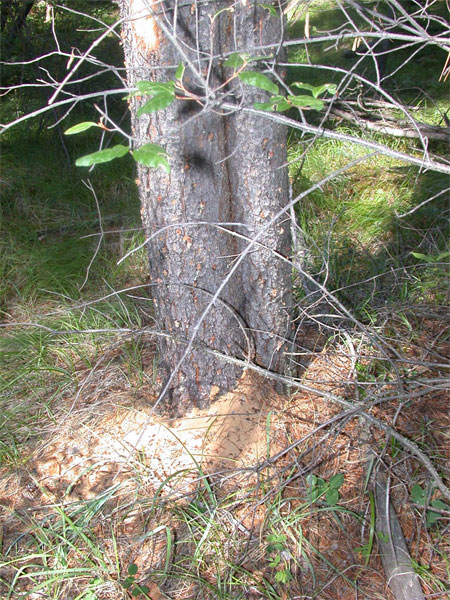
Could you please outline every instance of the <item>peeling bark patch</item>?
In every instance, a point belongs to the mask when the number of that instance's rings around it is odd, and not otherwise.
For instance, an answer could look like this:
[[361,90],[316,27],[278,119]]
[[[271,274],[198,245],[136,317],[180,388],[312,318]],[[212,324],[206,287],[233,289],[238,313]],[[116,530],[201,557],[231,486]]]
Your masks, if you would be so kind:
[[158,50],[160,41],[159,38],[159,29],[154,18],[151,15],[149,8],[153,6],[156,2],[145,0],[130,0],[130,10],[132,21],[132,25],[139,49],[144,52],[154,52]]

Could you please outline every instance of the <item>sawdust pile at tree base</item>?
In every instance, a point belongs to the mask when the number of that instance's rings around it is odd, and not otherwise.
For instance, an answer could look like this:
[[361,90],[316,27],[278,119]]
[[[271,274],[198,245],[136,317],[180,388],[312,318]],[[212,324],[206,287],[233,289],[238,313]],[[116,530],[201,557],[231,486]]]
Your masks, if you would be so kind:
[[248,373],[243,376],[236,389],[215,400],[207,410],[194,409],[185,417],[175,420],[166,420],[154,414],[151,407],[115,407],[102,417],[85,424],[67,423],[58,439],[37,453],[27,464],[27,476],[22,473],[8,479],[7,490],[0,491],[2,502],[12,509],[35,504],[39,497],[41,501],[54,502],[64,498],[68,500],[90,499],[109,486],[136,476],[138,471],[149,493],[156,490],[166,482],[161,492],[182,495],[193,491],[198,480],[202,475],[235,471],[245,472],[267,457],[267,450],[275,451],[273,439],[268,446],[267,415],[282,410],[287,400],[275,393],[270,385],[254,375]]

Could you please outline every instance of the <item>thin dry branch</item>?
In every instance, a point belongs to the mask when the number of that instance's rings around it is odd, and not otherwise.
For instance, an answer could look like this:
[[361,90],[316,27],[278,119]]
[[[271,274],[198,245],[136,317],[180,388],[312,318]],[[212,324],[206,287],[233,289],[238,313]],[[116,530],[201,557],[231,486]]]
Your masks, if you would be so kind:
[[376,512],[377,510],[377,539],[380,550],[381,557],[388,584],[396,599],[397,600],[424,600],[425,596],[422,591],[417,574],[413,569],[411,557],[405,541],[401,527],[389,497],[389,492],[385,477],[379,470],[374,477]]
[[410,121],[395,119],[386,115],[380,116],[372,112],[346,108],[344,104],[334,104],[329,111],[330,115],[349,121],[364,129],[377,132],[396,137],[415,139],[426,139],[450,143],[450,127],[445,127],[435,126],[415,120],[413,127]]

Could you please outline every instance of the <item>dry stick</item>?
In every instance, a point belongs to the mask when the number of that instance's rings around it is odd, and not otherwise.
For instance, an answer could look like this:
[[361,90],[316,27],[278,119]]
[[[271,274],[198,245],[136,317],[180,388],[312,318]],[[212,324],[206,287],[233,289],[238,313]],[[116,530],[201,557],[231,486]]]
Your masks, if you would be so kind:
[[416,139],[425,137],[430,140],[438,140],[450,142],[450,128],[446,127],[436,126],[421,122],[415,120],[415,129],[411,128],[407,122],[391,118],[385,118],[377,120],[372,120],[367,116],[367,112],[363,114],[359,111],[354,111],[350,112],[341,107],[332,106],[330,113],[335,116],[354,123],[361,128],[379,132],[396,137],[409,138]]
[[87,282],[88,281],[91,268],[97,256],[104,239],[103,221],[99,203],[97,195],[93,186],[90,180],[88,178],[87,182],[83,180],[82,183],[92,192],[96,205],[97,211],[99,218],[99,223],[100,233],[95,251],[87,267],[86,271],[85,278],[82,284],[79,288],[79,292],[83,289]]
[[12,127],[20,123],[54,109],[54,108],[68,104],[76,104],[80,101],[112,95],[129,93],[137,90],[134,88],[126,88],[124,89],[113,89],[90,93],[56,102],[51,105],[47,105],[20,117],[6,124],[0,123],[0,135]]
[[[336,67],[332,68],[324,65],[316,65],[316,68],[320,68],[324,70],[330,70],[335,73],[338,72],[342,73],[345,79],[351,76],[351,80],[354,79],[366,85],[374,91],[376,92],[392,104],[400,111],[404,114],[406,119],[410,120],[412,127],[416,129],[418,136],[421,141],[425,153],[427,156],[427,144],[420,131],[415,124],[415,121],[409,113],[406,107],[405,107],[400,103],[380,85],[362,76],[355,72],[356,66],[364,59],[361,57],[351,70],[344,69]],[[280,66],[285,66],[290,64],[296,67],[305,67],[305,65],[300,63],[280,63]],[[332,104],[331,102],[330,107],[331,109]]]
[[[372,150],[377,153],[397,159],[419,167],[425,170],[431,169],[434,171],[450,174],[450,166],[432,160],[414,157],[402,152],[393,150],[378,143],[360,139],[357,142],[353,136],[301,123],[283,115],[267,112],[260,111],[253,108],[243,108],[242,110],[249,113],[263,115],[272,120],[283,123],[294,129],[313,134],[320,138],[321,136],[332,139],[354,143]],[[230,108],[229,103],[224,106]]]
[[383,472],[383,462],[379,458],[379,466],[375,473],[373,469],[374,460],[377,456],[370,444],[367,424],[362,423],[362,430],[360,436],[360,444],[366,447],[366,481],[372,480],[376,511],[376,530],[380,554],[387,582],[396,600],[424,600],[424,598],[418,577],[412,567],[412,560],[404,538],[403,532],[395,511],[390,501],[390,487]]
[[418,210],[426,204],[432,201],[438,197],[449,192],[450,192],[450,187],[443,189],[436,194],[428,198],[408,211],[404,213],[401,214],[395,213],[397,218],[399,219],[403,218],[412,214]]
[[77,62],[74,66],[59,85],[48,101],[49,106],[53,104],[56,98],[60,93],[63,89],[66,84],[83,63],[90,55],[92,50],[101,43],[101,42],[109,33],[113,32],[115,28],[121,24],[125,19],[120,19],[112,25],[100,36],[94,41],[83,55],[77,58]]
[[383,566],[389,587],[397,600],[425,600],[417,574],[413,568],[410,554],[406,544],[400,524],[389,498],[389,494],[385,476],[380,471],[374,476],[375,500],[377,516],[376,522],[377,538]]

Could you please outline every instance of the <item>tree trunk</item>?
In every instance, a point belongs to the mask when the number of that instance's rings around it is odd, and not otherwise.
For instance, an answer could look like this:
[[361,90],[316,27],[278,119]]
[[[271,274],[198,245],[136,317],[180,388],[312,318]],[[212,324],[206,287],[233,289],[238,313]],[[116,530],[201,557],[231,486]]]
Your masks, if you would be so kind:
[[[289,217],[285,214],[265,230],[261,231],[288,202],[288,178],[286,164],[286,132],[284,127],[258,116],[248,116],[237,107],[268,98],[266,93],[245,85],[238,79],[223,85],[233,73],[233,69],[223,67],[223,53],[238,51],[261,55],[256,46],[279,43],[282,36],[282,19],[254,2],[215,1],[198,3],[154,2],[154,14],[146,0],[120,0],[122,15],[127,18],[122,31],[129,85],[142,80],[165,81],[172,79],[180,62],[187,66],[182,84],[200,100],[178,100],[165,110],[137,118],[136,111],[143,102],[139,99],[131,100],[132,130],[138,146],[150,141],[163,144],[168,153],[172,173],[139,165],[138,172],[143,224],[148,237],[153,236],[148,245],[152,290],[158,326],[172,337],[160,340],[158,374],[162,385],[173,375],[162,405],[173,414],[182,414],[192,406],[205,407],[215,395],[233,388],[242,369],[203,349],[207,348],[234,357],[247,358],[275,372],[284,372],[286,341],[289,336],[291,297],[291,266],[279,257],[290,257]],[[226,277],[228,281],[217,300],[204,317],[204,311]],[[193,345],[175,375],[174,370],[190,339],[195,337]],[[236,267],[240,254],[258,234],[257,242]],[[236,111],[220,109],[220,99],[236,104]]]

